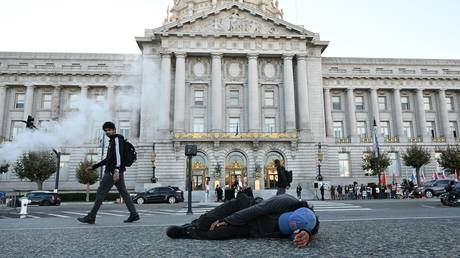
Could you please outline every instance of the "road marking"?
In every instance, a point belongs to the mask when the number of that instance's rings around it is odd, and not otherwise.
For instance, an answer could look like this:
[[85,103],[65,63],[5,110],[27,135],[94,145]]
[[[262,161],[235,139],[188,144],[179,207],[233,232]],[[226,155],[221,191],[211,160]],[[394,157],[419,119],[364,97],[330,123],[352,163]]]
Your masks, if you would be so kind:
[[314,210],[319,209],[330,209],[339,208],[344,209],[359,208],[364,208],[360,206],[326,206],[320,207],[316,206],[312,208],[314,208]]
[[317,209],[313,210],[316,212],[333,211],[364,211],[371,210],[373,209],[367,208],[359,208],[345,209],[337,208],[335,209]]
[[34,212],[36,213],[45,215],[57,217],[64,218],[71,218],[68,216],[62,215],[49,213],[41,212]]
[[435,207],[427,205],[421,205],[422,207],[429,208],[433,209],[437,207]]
[[390,220],[416,220],[435,219],[460,219],[460,216],[439,216],[437,217],[398,217],[378,218],[370,218],[350,219],[346,219],[326,220],[320,220],[320,222],[345,222],[364,221],[371,221]]
[[[63,213],[82,216],[87,216],[88,214],[76,212],[62,211],[61,212]],[[102,217],[100,215],[96,215],[97,219],[98,218]]]
[[[127,214],[131,214],[130,213],[129,211],[110,210],[112,212]],[[138,212],[138,215],[145,216],[152,216],[155,214],[150,214],[146,213]],[[141,210],[136,210],[139,211]]]
[[27,217],[38,219],[36,218],[40,218],[40,217],[32,215],[27,215]]
[[99,214],[113,216],[124,217],[125,215],[116,214],[112,213],[102,212],[98,212]]

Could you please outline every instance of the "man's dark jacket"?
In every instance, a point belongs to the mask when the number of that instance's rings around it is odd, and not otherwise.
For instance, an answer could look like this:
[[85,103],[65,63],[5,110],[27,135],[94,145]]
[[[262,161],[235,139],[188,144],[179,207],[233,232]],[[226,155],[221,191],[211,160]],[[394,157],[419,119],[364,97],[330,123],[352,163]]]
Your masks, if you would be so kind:
[[286,188],[288,186],[288,182],[286,172],[284,167],[283,166],[279,166],[278,168],[277,166],[277,177],[278,175],[277,187],[282,188]]
[[307,202],[299,200],[293,196],[286,194],[281,194],[268,199],[247,208],[239,211],[225,218],[224,221],[231,225],[238,226],[249,226],[250,230],[250,236],[255,238],[264,237],[287,237],[280,233],[278,225],[278,219],[282,213],[293,211],[302,207],[308,207]]
[[91,167],[94,169],[96,169],[102,166],[106,166],[105,171],[107,173],[113,173],[115,169],[119,169],[119,170],[124,172],[125,168],[123,164],[124,142],[124,138],[122,135],[116,134],[110,137],[109,145],[107,151],[107,155],[105,159],[96,164]]

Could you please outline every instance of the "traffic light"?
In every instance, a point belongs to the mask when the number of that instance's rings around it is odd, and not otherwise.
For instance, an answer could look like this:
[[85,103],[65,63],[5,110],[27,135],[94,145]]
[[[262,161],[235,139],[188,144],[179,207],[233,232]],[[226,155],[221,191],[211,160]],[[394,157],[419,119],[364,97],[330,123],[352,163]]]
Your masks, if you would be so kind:
[[35,125],[34,124],[34,118],[30,115],[29,115],[26,122],[26,128],[31,129],[36,129]]

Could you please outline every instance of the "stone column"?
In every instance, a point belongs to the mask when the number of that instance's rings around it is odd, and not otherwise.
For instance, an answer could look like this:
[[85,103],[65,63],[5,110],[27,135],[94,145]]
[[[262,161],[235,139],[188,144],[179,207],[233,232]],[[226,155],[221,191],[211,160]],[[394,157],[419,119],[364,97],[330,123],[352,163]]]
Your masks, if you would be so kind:
[[377,127],[377,134],[380,135],[380,118],[378,101],[377,88],[371,88],[370,90],[370,94],[371,98],[370,99],[372,110],[372,114],[370,128],[372,128],[373,130],[374,122],[375,120]]
[[248,92],[249,106],[248,110],[249,112],[248,116],[249,126],[249,132],[261,132],[260,121],[260,98],[259,94],[258,73],[258,56],[255,54],[249,54],[248,57]]
[[107,97],[108,109],[110,117],[110,120],[114,122],[115,123],[115,101],[115,86],[113,85],[107,85]]
[[[131,117],[132,122],[131,120],[132,129],[131,138],[139,138],[140,136],[139,129],[140,131],[140,106],[138,102],[133,108],[132,106]],[[138,88],[132,88],[131,90],[133,95],[136,96],[138,96],[140,100],[140,96]]]
[[81,91],[81,99],[87,99],[88,97],[88,85],[80,85]]
[[0,83],[0,143],[2,138],[3,140],[4,135],[3,134],[3,128],[5,125],[6,120],[4,118],[6,106],[6,94],[7,88],[6,84],[2,83]]
[[60,101],[61,85],[55,84],[53,89],[52,104],[52,110],[51,114],[52,120],[58,121],[60,114]]
[[325,102],[324,109],[326,121],[326,133],[327,137],[334,137],[333,132],[333,122],[331,110],[332,110],[331,104],[331,100],[330,89],[328,88],[324,88],[324,104]]
[[284,55],[283,57],[284,63],[283,68],[284,66],[284,102],[285,110],[286,128],[286,132],[296,132],[295,106],[294,78],[293,77],[293,66],[292,62],[293,56],[291,55]]
[[449,121],[448,114],[446,98],[445,91],[444,89],[440,89],[438,93],[440,108],[440,113],[443,136],[447,138],[445,139],[449,138],[454,137],[450,135]]
[[424,142],[429,142],[431,137],[427,134],[426,129],[426,120],[424,107],[423,94],[423,89],[419,88],[416,90],[417,104],[418,108],[417,109],[417,113],[418,131],[417,135],[421,137]]
[[24,111],[24,120],[27,120],[28,115],[32,115],[33,117],[33,110],[34,94],[34,90],[35,86],[32,84],[25,84],[26,88],[25,102]]
[[212,78],[211,97],[212,116],[211,126],[212,124],[211,132],[223,132],[223,119],[222,121],[224,115],[223,110],[223,99],[222,76],[222,53],[212,53]]
[[297,55],[297,72],[298,94],[298,100],[297,104],[298,108],[298,120],[299,130],[302,131],[311,130],[310,118],[309,103],[308,97],[309,98],[307,78],[307,70],[306,55]]
[[185,63],[186,53],[176,53],[176,64],[175,85],[175,89],[174,112],[174,132],[184,132],[185,130],[185,71]]
[[348,115],[348,126],[350,139],[354,142],[357,141],[356,119],[356,115],[354,99],[354,92],[353,88],[349,88],[345,91],[347,91],[347,103],[348,109],[347,107]]
[[394,120],[395,130],[396,128],[395,136],[399,136],[400,142],[406,142],[407,140],[406,136],[404,135],[403,126],[402,113],[401,102],[400,89],[398,88],[394,88],[393,91],[393,102]]
[[162,110],[159,116],[159,124],[158,129],[164,133],[169,134],[170,130],[171,98],[171,53],[161,53],[161,87],[160,91],[162,92],[161,99],[158,100],[162,102],[161,108]]

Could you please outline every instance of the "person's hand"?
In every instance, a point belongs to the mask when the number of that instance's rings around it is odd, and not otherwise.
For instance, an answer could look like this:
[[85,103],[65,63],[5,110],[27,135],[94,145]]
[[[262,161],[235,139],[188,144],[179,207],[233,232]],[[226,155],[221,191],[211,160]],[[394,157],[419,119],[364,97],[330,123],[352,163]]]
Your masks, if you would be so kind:
[[308,245],[310,241],[310,234],[306,231],[301,231],[297,233],[296,233],[293,241],[296,246],[296,247],[301,248],[305,248],[303,247],[309,246]]
[[89,171],[93,170],[92,166],[90,166],[85,169],[86,172],[91,172]]
[[113,179],[114,183],[117,183],[119,180],[120,176],[120,172],[117,170],[116,169],[113,175]]
[[211,224],[209,231],[213,231],[214,229],[218,227],[227,225],[227,223],[223,221],[222,222],[218,220],[217,220]]

